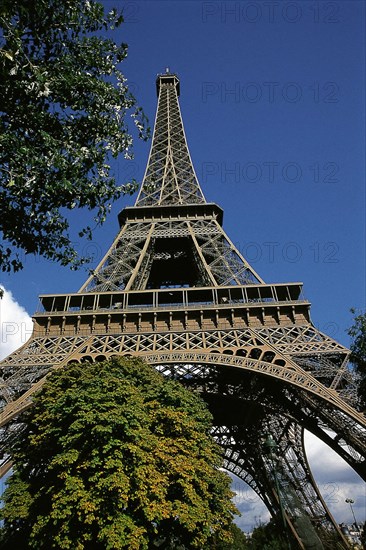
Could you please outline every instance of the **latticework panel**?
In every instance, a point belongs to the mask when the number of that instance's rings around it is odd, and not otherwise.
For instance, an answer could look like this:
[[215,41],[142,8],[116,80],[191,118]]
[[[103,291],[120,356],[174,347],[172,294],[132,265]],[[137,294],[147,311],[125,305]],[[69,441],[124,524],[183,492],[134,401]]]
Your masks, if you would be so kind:
[[[183,253],[191,255],[195,266],[200,274],[199,278],[196,282],[196,286],[221,286],[264,283],[261,279],[231,242],[218,222],[212,217],[208,219],[168,220],[156,222],[127,222],[123,227],[105,257],[82,288],[81,291],[103,292],[107,291],[145,289],[148,284],[152,263],[163,253],[169,255],[178,254],[181,246]],[[177,239],[173,249],[164,251],[164,244],[170,239]]]
[[310,324],[306,325],[294,325],[290,327],[266,327],[255,329],[257,335],[268,343],[276,347],[276,349],[286,354],[305,354],[321,352],[348,352],[343,346],[328,336],[322,333]]
[[160,90],[152,146],[142,186],[136,202],[136,206],[180,204],[194,204],[206,202],[194,171],[186,140],[179,106],[177,90],[177,79],[160,79]]
[[194,236],[195,244],[198,249],[199,253],[204,259],[206,268],[210,273],[210,277],[216,285],[222,286],[259,283],[263,281],[248,263],[229,239],[216,219],[210,220],[195,220],[190,222],[191,231]]
[[283,337],[280,345],[275,344],[265,337],[264,330],[268,335],[272,332],[278,334],[278,328],[234,330],[236,329],[221,330],[185,331],[154,332],[150,333],[138,332],[134,334],[104,334],[95,335],[91,341],[92,353],[102,353],[115,352],[119,353],[134,352],[138,353],[142,352],[184,349],[187,350],[212,349],[222,352],[227,348],[247,349],[255,348],[259,346],[269,346],[281,355],[298,355],[300,345],[304,347],[310,332],[314,336],[310,343],[311,353],[315,354],[336,352],[346,354],[347,350],[330,338],[324,337],[307,325],[295,327],[281,327],[281,333]]
[[40,381],[44,379],[45,375],[54,367],[61,364],[84,344],[88,337],[75,336],[73,337],[59,336],[61,337],[39,338],[31,338],[26,344],[0,363],[0,405],[4,407],[5,405],[13,402],[32,388]]
[[111,247],[98,266],[80,290],[84,291],[104,292],[124,289],[136,266],[143,250],[147,239],[153,228],[151,223],[138,222],[134,223],[132,222],[124,225],[114,241]]

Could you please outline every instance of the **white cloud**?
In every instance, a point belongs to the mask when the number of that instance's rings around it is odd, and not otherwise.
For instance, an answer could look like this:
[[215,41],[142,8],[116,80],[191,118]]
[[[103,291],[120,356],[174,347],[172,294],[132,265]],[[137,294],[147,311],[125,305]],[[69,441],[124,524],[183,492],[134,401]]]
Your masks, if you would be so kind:
[[233,499],[234,503],[241,514],[241,516],[235,517],[235,522],[241,530],[248,533],[252,532],[255,527],[262,523],[267,523],[270,519],[270,514],[260,498],[249,486],[234,475],[228,472],[233,481],[231,488],[235,495]]
[[14,298],[11,292],[0,285],[0,287],[4,292],[3,296],[0,300],[0,360],[6,357],[25,343],[31,335],[33,326],[31,318],[26,311]]
[[331,513],[338,522],[352,523],[354,521],[350,505],[344,501],[349,498],[354,501],[353,507],[357,522],[362,524],[365,520],[366,502],[366,487],[365,483],[346,462],[324,443],[316,437],[308,432],[305,432],[305,446],[310,466],[314,477],[325,501]]

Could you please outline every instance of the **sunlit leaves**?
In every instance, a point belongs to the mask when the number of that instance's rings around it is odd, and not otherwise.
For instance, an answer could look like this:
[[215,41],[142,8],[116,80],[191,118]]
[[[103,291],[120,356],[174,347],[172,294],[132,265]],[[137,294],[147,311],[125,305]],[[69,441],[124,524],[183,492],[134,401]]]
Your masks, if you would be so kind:
[[351,361],[355,366],[360,378],[358,388],[358,393],[362,407],[366,409],[366,313],[359,313],[357,316],[355,308],[350,310],[354,315],[353,326],[347,331],[352,340],[350,348],[351,350]]
[[[12,452],[16,468],[5,495],[3,514],[5,521],[4,533],[10,545],[20,532],[31,548],[134,548],[138,549],[151,548],[155,542],[166,548],[201,548],[213,538],[226,538],[235,508],[231,502],[230,479],[219,468],[222,462],[219,449],[210,436],[211,416],[203,402],[194,394],[176,382],[169,381],[139,360],[117,358],[105,363],[74,365],[54,374],[25,416],[25,430]],[[25,503],[23,513],[19,514],[18,505],[20,501]]]
[[129,90],[127,82],[119,66],[127,55],[127,44],[116,44],[108,35],[109,30],[119,25],[123,19],[113,10],[105,16],[102,5],[92,0],[69,0],[65,3],[54,0],[9,0],[2,3],[0,10],[0,91],[2,99],[0,110],[0,229],[4,242],[0,247],[0,268],[5,271],[22,269],[22,261],[18,251],[23,250],[27,254],[39,254],[63,264],[79,265],[86,260],[78,257],[70,239],[67,210],[82,208],[93,210],[94,224],[103,223],[112,203],[124,193],[133,193],[137,182],[117,182],[109,167],[110,160],[121,154],[130,159],[132,155],[132,136],[127,123],[128,116],[141,138],[147,137],[144,115]]

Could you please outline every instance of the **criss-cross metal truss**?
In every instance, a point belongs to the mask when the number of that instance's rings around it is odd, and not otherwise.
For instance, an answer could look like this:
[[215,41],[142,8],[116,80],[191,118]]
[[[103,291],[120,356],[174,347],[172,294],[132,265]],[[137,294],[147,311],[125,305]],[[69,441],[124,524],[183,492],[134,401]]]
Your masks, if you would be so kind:
[[[0,364],[1,374],[0,398],[3,408],[0,418],[2,444],[8,446],[21,430],[21,414],[32,404],[32,396],[43,384],[48,373],[72,362],[99,361],[118,355],[140,356],[165,374],[202,393],[213,413],[215,421],[214,435],[223,448],[226,468],[251,486],[273,514],[278,514],[282,506],[286,520],[300,549],[347,548],[347,543],[330,513],[315,483],[306,458],[303,438],[304,428],[316,435],[346,460],[359,475],[366,479],[366,420],[357,409],[354,374],[347,368],[349,351],[313,326],[310,319],[310,303],[302,298],[302,283],[265,284],[232,243],[222,228],[222,210],[216,205],[205,201],[190,159],[178,103],[179,81],[176,75],[167,73],[157,78],[158,104],[153,142],[143,184],[134,207],[125,208],[119,215],[121,229],[108,252],[80,290],[73,294],[42,295],[40,310],[34,314],[34,331],[30,340]],[[278,450],[275,456],[266,454],[265,439],[272,436]],[[5,454],[0,472],[5,473],[11,465],[11,456]]]
[[163,79],[157,79],[158,105],[154,128],[153,142],[142,186],[136,202],[136,206],[177,205],[205,203],[205,199],[197,179],[190,156],[185,135],[178,99],[180,91],[180,83],[176,75],[166,74]]

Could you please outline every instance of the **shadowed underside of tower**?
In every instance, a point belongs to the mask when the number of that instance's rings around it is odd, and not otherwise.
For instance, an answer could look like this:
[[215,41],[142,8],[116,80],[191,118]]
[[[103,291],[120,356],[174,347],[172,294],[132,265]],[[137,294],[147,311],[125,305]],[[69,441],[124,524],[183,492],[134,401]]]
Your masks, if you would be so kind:
[[[32,396],[42,385],[48,372],[72,362],[97,361],[116,355],[135,355],[143,357],[160,371],[201,392],[213,413],[215,421],[214,435],[223,448],[226,468],[252,486],[274,516],[282,511],[300,549],[347,548],[347,543],[328,510],[312,476],[305,454],[303,436],[305,428],[325,441],[365,479],[366,419],[355,407],[354,381],[347,367],[349,351],[313,326],[310,319],[310,303],[303,299],[301,283],[265,284],[232,243],[222,227],[223,213],[218,205],[206,202],[193,168],[186,141],[178,100],[180,83],[177,76],[168,72],[157,78],[158,104],[152,146],[142,186],[134,207],[125,208],[119,215],[120,230],[111,247],[78,293],[41,295],[41,308],[34,316],[34,333],[27,343],[1,363],[2,436],[3,444],[17,436],[22,412],[31,405]],[[276,446],[276,453],[267,453],[266,446],[269,436]],[[2,474],[10,467],[11,458],[5,457],[1,470]]]

